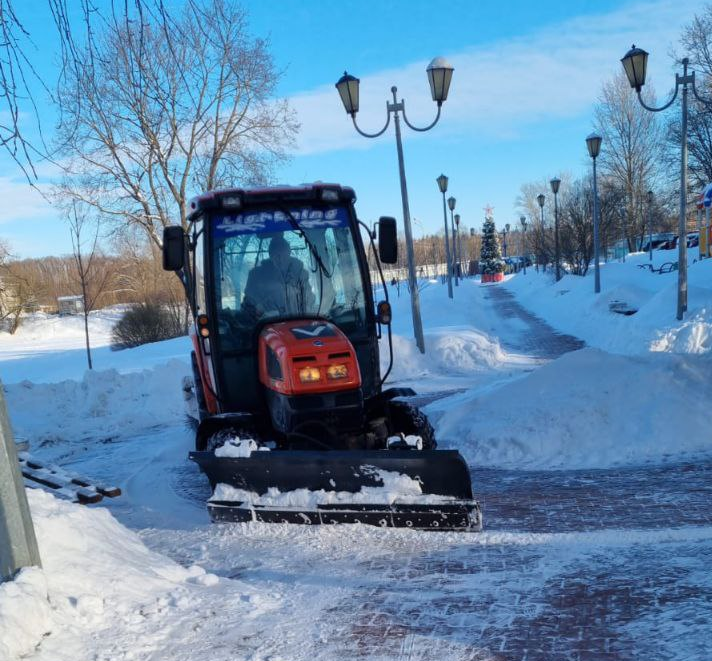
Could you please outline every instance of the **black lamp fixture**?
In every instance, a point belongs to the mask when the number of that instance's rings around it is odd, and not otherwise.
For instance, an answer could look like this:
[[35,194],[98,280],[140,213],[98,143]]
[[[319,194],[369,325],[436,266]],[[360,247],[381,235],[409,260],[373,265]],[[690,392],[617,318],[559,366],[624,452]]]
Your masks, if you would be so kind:
[[446,193],[448,188],[448,177],[442,173],[436,180],[441,193]]
[[594,132],[589,135],[586,139],[586,142],[589,154],[594,160],[599,156],[602,141],[602,137],[598,134]]
[[335,85],[338,91],[345,109],[347,113],[353,117],[359,111],[359,88],[360,80],[345,71],[343,75]]
[[638,93],[645,84],[648,54],[645,50],[638,48],[634,45],[631,48],[621,60],[630,84]]
[[436,57],[431,61],[426,70],[431,90],[432,99],[440,106],[447,98],[454,69],[450,63],[444,57]]

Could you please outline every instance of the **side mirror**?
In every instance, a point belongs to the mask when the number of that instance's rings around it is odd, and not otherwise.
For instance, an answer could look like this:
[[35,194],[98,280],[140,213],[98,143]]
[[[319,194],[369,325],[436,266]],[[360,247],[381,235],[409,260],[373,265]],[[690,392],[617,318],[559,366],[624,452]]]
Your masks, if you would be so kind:
[[395,264],[397,260],[398,247],[397,242],[397,228],[395,218],[389,217],[380,217],[378,223],[378,244],[380,261],[385,264]]
[[390,304],[386,301],[380,301],[377,306],[377,320],[379,324],[386,325],[390,325],[392,318],[392,312]]
[[177,271],[183,268],[184,264],[185,248],[185,236],[182,226],[172,225],[164,227],[163,238],[163,269],[167,271]]

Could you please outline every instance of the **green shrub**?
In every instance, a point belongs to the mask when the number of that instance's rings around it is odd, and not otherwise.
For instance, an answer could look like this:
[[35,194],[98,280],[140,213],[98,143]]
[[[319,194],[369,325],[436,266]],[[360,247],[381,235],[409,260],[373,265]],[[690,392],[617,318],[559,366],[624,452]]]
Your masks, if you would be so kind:
[[118,350],[135,347],[145,344],[173,338],[186,334],[186,330],[181,320],[181,311],[153,302],[147,302],[134,305],[127,310],[112,331],[112,350]]

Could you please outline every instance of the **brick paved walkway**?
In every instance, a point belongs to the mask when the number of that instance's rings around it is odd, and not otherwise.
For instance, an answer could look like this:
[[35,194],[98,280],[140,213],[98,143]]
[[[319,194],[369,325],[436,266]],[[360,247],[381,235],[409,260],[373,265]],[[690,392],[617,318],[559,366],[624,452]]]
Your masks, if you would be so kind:
[[568,352],[580,349],[586,346],[584,342],[570,335],[559,333],[545,322],[531,313],[518,303],[511,292],[500,286],[488,286],[484,297],[493,302],[493,307],[499,316],[498,324],[509,326],[507,333],[499,333],[503,345],[508,348],[534,357],[554,359]]
[[712,634],[712,581],[709,570],[712,554],[712,462],[664,467],[568,472],[473,471],[473,483],[485,506],[486,531],[467,542],[436,552],[408,554],[407,549],[392,557],[380,557],[360,567],[364,584],[334,609],[337,614],[330,644],[355,659],[559,660],[592,661],[649,659],[706,660]]
[[[347,601],[334,605],[329,644],[336,657],[355,659],[583,661],[630,660],[708,660],[712,652],[712,461],[698,463],[605,470],[569,471],[534,471],[472,470],[473,488],[483,504],[486,532],[437,552],[399,552],[358,566],[364,580]],[[580,339],[557,333],[517,303],[510,292],[500,287],[490,287],[486,295],[495,304],[509,349],[547,360],[584,346]]]

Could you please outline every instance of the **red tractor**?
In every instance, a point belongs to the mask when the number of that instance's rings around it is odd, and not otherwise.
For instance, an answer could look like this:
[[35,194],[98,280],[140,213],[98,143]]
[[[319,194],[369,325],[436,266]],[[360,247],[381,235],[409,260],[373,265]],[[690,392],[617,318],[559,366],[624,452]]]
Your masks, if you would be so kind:
[[[391,310],[379,263],[395,263],[397,253],[396,220],[383,216],[378,223],[378,257],[371,232],[356,216],[353,189],[321,183],[296,187],[221,190],[207,193],[191,200],[188,232],[175,225],[164,229],[163,268],[176,272],[183,281],[194,318],[192,363],[193,381],[186,387],[196,425],[196,450],[189,455],[207,476],[214,490],[208,505],[212,520],[317,523],[356,522],[427,529],[468,530],[481,529],[480,507],[473,497],[468,466],[456,450],[437,450],[433,429],[423,413],[406,400],[416,394],[409,388],[382,388],[392,364]],[[362,235],[369,239],[384,299],[376,305]],[[385,328],[391,361],[381,377],[378,341]]]

